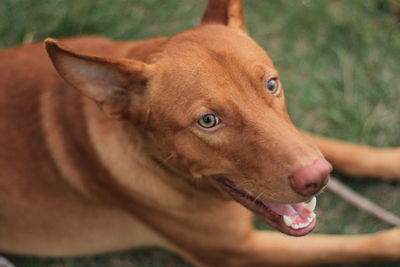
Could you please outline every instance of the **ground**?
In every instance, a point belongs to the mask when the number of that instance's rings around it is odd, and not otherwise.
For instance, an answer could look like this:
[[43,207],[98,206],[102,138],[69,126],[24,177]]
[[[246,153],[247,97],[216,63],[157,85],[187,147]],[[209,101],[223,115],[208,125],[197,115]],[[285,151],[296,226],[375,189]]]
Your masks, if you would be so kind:
[[[264,1],[246,1],[246,14],[250,33],[269,53],[280,72],[286,92],[288,110],[296,125],[308,131],[359,143],[383,146],[400,145],[400,25],[395,15],[400,5],[399,0],[347,0],[302,0]],[[101,35],[116,39],[134,39],[173,34],[197,25],[206,1],[196,0],[51,0],[0,0],[0,48],[5,48],[25,42],[51,37],[62,37],[81,34]],[[22,257],[8,257],[18,266],[191,266],[182,259],[161,249],[143,249],[111,255],[73,259],[41,259]],[[317,210],[320,222],[315,232],[347,234],[369,233],[391,227],[360,211],[328,192],[319,195]],[[400,184],[395,182],[351,181],[340,175],[344,182],[388,210],[400,214]],[[399,266],[394,264],[351,265],[354,266]],[[258,228],[267,228],[261,222],[255,221]]]

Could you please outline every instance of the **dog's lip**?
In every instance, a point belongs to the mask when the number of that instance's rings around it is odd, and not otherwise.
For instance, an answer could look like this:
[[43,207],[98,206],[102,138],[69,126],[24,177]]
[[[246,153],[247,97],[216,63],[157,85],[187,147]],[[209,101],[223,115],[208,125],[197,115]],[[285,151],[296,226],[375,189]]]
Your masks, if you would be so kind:
[[[269,203],[256,198],[244,190],[235,185],[232,181],[227,178],[223,176],[216,176],[215,178],[218,183],[233,199],[252,211],[256,214],[261,217],[261,219],[276,229],[286,234],[294,236],[301,236],[305,235],[309,233],[315,228],[316,224],[316,218],[313,218],[311,222],[305,227],[299,229],[295,229],[285,224],[282,215],[272,210],[270,206],[273,203]],[[296,204],[302,204],[301,202]]]

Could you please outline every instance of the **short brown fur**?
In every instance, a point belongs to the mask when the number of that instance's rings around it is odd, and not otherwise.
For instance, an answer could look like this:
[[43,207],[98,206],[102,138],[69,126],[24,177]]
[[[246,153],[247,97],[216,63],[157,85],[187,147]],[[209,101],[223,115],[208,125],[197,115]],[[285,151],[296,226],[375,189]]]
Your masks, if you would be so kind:
[[[42,42],[11,48],[0,53],[0,187],[0,251],[7,253],[29,254],[43,256],[71,256],[100,253],[144,246],[161,246],[177,252],[196,264],[207,266],[307,266],[315,264],[364,262],[384,260],[400,260],[400,228],[374,234],[352,236],[314,235],[298,238],[253,229],[251,213],[224,193],[215,181],[215,175],[225,174],[237,183],[247,183],[246,189],[260,195],[261,199],[285,203],[292,203],[307,200],[291,189],[288,177],[296,168],[306,165],[321,156],[317,146],[336,168],[357,176],[374,176],[400,180],[400,148],[382,150],[354,145],[301,133],[291,123],[285,109],[283,91],[275,96],[264,89],[265,78],[280,77],[268,56],[246,33],[241,2],[236,0],[211,0],[203,18],[203,25],[169,38],[158,38],[135,42],[117,42],[95,37],[82,37],[47,41],[47,50],[56,69],[46,55]],[[195,118],[207,112],[217,113],[226,119],[220,129],[211,132],[197,127]],[[67,82],[62,81],[55,68]]]

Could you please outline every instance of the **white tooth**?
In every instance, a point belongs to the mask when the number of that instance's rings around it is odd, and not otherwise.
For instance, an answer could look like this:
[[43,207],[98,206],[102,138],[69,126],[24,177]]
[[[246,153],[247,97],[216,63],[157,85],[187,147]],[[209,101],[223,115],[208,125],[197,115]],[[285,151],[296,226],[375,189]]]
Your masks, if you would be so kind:
[[288,226],[291,226],[292,224],[292,219],[288,216],[283,216],[284,223]]
[[309,222],[304,222],[306,223],[303,223],[302,227],[304,228],[308,226],[309,224]]
[[317,200],[316,202],[316,197],[314,196],[311,200],[311,201],[305,204],[305,208],[306,208],[311,211],[315,211],[314,210],[316,206]]
[[313,219],[317,216],[316,215],[313,211],[310,215],[310,218]]
[[310,221],[308,222],[307,222],[299,224],[293,224],[290,226],[291,228],[296,230],[299,229],[305,228],[310,225]]

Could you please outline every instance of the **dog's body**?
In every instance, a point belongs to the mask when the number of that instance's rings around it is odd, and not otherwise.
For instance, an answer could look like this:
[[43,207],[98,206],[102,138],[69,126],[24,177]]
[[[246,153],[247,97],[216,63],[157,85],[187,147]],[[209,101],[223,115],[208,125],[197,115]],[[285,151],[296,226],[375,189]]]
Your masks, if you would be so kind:
[[[96,125],[102,133],[116,121],[104,121],[104,115],[75,90],[71,90],[58,78],[49,60],[42,64],[36,64],[46,57],[43,45],[40,43],[3,52],[0,58],[5,62],[9,60],[15,63],[2,65],[1,73],[10,79],[2,80],[2,88],[18,88],[18,90],[1,90],[2,112],[1,166],[2,172],[1,186],[4,190],[0,200],[8,206],[1,205],[2,213],[8,220],[2,220],[1,234],[2,245],[1,250],[45,254],[81,254],[105,251],[113,249],[115,245],[127,248],[135,244],[136,234],[143,234],[144,228],[139,222],[120,211],[94,203],[107,200],[94,195],[96,188],[102,189],[92,177],[99,177],[110,183],[106,188],[112,187],[113,180],[109,170],[104,166],[91,144],[96,139],[88,129],[88,123]],[[99,54],[115,51],[116,56],[124,56],[129,54],[129,47],[118,49],[118,45],[108,40],[87,37],[68,40],[65,42],[79,50],[85,51],[84,45],[90,43],[89,49]],[[150,179],[146,173],[153,169],[145,166],[132,166],[131,175],[136,176],[139,172],[143,179]],[[22,84],[15,84],[15,75],[17,71],[28,75],[20,78]],[[89,122],[86,118],[86,113],[92,114],[93,121]],[[21,63],[14,62],[21,54],[23,59]],[[111,143],[121,139],[112,135]],[[104,238],[104,242],[94,241]],[[106,146],[104,138],[101,145]],[[139,226],[132,228],[132,223]],[[106,221],[99,220],[102,216]],[[119,240],[112,244],[113,239]],[[23,129],[16,125],[20,123]],[[11,161],[13,165],[5,164]],[[122,244],[121,238],[125,240]]]
[[[246,34],[239,1],[227,1],[211,1],[203,20],[204,25],[171,38],[159,38],[138,42],[120,43],[101,38],[85,37],[63,40],[62,44],[73,51],[66,50],[53,41],[47,41],[48,51],[58,71],[65,80],[82,91],[84,95],[69,86],[61,79],[48,59],[41,43],[9,49],[0,53],[0,148],[0,189],[0,248],[1,252],[53,256],[68,256],[99,253],[151,245],[162,246],[178,252],[197,264],[226,266],[305,265],[325,263],[383,260],[400,260],[400,230],[396,229],[372,235],[347,237],[315,235],[299,238],[253,230],[251,212],[224,193],[225,184],[216,182],[216,173],[229,173],[236,184],[246,183],[238,178],[246,172],[251,177],[261,177],[265,170],[259,166],[265,163],[271,171],[265,181],[252,181],[252,187],[269,187],[256,198],[286,203],[295,203],[307,200],[324,185],[318,186],[317,191],[305,192],[297,182],[285,177],[301,176],[297,169],[322,161],[316,147],[292,126],[285,112],[282,95],[277,94],[277,99],[251,92],[218,90],[205,94],[194,86],[257,87],[252,79],[236,78],[239,73],[259,73],[260,64],[274,77],[276,72],[270,60]],[[338,168],[356,175],[374,175],[400,179],[400,167],[396,165],[400,156],[399,149],[378,150],[312,137],[325,156]],[[187,135],[184,113],[191,113],[193,103],[200,99],[208,103],[214,98],[231,107],[230,113],[252,122],[250,129],[241,121],[231,128],[225,124],[218,137],[212,137],[197,126]],[[275,151],[277,155],[267,155],[271,160],[258,163],[243,147],[235,148],[241,141],[255,144],[250,151],[264,152],[264,144],[259,142],[263,134],[266,140],[265,151]],[[257,120],[266,120],[267,128],[257,128]],[[126,88],[130,88],[128,102],[120,88]],[[267,112],[257,113],[265,104]],[[175,107],[177,98],[182,109]],[[239,137],[235,136],[235,130],[240,129]],[[263,62],[257,65],[248,64],[257,61]],[[102,110],[97,107],[91,99],[95,100]]]

